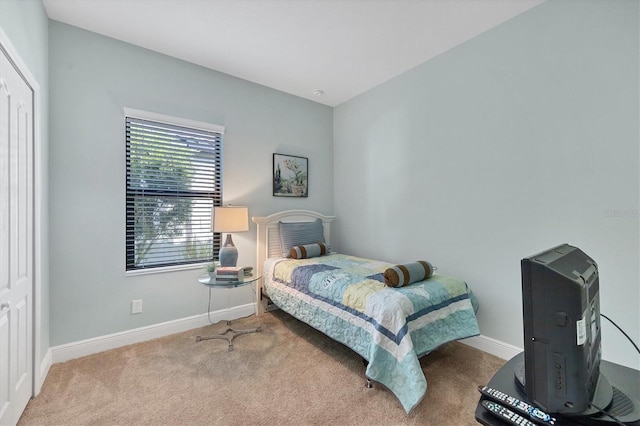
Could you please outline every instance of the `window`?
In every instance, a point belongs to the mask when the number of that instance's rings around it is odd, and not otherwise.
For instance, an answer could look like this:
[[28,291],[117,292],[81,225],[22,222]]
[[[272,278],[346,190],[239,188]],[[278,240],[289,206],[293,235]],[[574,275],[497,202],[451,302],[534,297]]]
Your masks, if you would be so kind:
[[211,228],[211,212],[213,207],[221,205],[222,196],[221,189],[222,138],[224,127],[125,109],[126,142],[126,271],[199,263],[213,260],[220,247],[220,234],[213,234]]

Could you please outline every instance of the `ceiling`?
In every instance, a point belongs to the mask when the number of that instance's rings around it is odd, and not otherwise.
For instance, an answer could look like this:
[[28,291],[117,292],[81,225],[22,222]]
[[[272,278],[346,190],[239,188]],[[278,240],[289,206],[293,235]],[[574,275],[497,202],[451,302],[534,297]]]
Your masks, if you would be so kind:
[[331,106],[336,106],[542,3],[545,0],[42,0],[48,16],[52,19],[162,53],[256,83]]

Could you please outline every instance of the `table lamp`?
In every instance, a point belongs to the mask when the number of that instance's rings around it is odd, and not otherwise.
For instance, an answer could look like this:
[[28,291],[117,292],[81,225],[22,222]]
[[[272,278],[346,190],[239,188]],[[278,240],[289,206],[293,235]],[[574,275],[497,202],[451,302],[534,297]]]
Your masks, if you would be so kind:
[[243,207],[229,206],[227,207],[214,207],[212,220],[213,224],[213,232],[227,233],[226,239],[219,252],[219,256],[220,266],[236,266],[238,257],[238,253],[237,249],[233,243],[231,233],[236,232],[249,231],[248,216],[248,207]]

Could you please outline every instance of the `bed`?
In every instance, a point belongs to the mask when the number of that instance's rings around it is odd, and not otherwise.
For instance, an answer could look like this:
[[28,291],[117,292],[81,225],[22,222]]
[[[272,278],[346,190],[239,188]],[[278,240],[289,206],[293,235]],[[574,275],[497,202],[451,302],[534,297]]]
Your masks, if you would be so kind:
[[[457,278],[434,273],[430,278],[397,288],[385,286],[385,271],[394,266],[388,262],[361,258],[331,251],[318,256],[317,247],[330,247],[330,226],[335,217],[306,210],[289,210],[262,217],[254,217],[253,221],[257,224],[257,271],[264,278],[258,281],[256,292],[258,296],[257,316],[265,311],[271,302],[284,311],[350,348],[365,360],[367,378],[384,385],[397,397],[406,412],[410,413],[426,394],[427,383],[418,359],[447,342],[478,335],[479,331],[476,319],[477,301],[465,282]],[[297,259],[285,258],[296,241]],[[299,255],[306,246],[309,252]]]

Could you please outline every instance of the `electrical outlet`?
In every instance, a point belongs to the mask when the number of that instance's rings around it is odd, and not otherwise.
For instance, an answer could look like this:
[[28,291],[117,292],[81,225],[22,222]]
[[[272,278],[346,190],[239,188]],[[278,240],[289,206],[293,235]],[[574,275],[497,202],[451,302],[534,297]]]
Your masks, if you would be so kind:
[[142,313],[142,302],[144,302],[140,299],[136,300],[132,300],[131,305],[131,313],[133,314],[137,314]]

